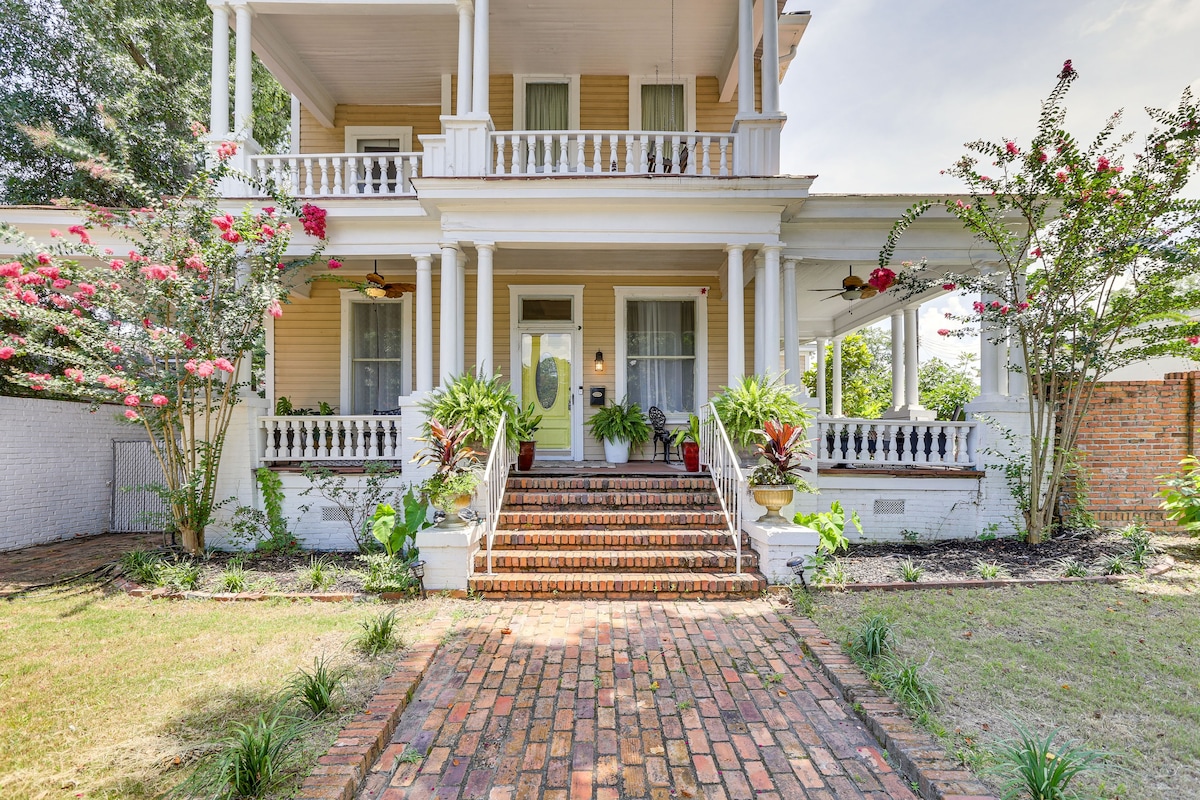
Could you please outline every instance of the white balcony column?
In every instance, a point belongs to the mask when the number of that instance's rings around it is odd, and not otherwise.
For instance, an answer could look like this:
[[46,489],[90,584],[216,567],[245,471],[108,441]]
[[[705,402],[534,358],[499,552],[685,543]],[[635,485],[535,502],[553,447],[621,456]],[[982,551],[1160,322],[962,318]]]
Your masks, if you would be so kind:
[[475,345],[476,349],[476,370],[480,378],[490,377],[494,371],[493,358],[493,265],[495,245],[491,243],[477,243],[477,299],[476,319],[477,324]]
[[808,396],[804,385],[800,368],[800,351],[798,317],[798,303],[796,281],[797,258],[789,257],[783,261],[783,283],[782,294],[783,316],[784,362],[787,383],[792,386],[795,394],[800,397]]
[[210,6],[213,14],[210,101],[210,114],[209,131],[215,137],[226,137],[229,132],[229,74],[230,70],[229,51],[229,9],[223,2],[211,2]]
[[466,290],[465,286],[466,274],[466,253],[459,251],[457,258],[456,290],[457,308],[457,319],[456,342],[457,348],[455,373],[460,374],[465,373],[465,324]]
[[819,413],[824,416],[827,412],[826,359],[826,352],[829,345],[829,339],[825,337],[819,337],[815,340],[817,344],[815,374],[815,386],[816,394],[819,405]]
[[234,5],[236,30],[234,122],[233,131],[239,139],[249,140],[253,138],[252,123],[252,46],[251,31],[252,11],[244,1]]
[[754,41],[753,8],[753,0],[739,0],[738,31],[738,116],[752,115],[755,111],[754,70],[754,54],[756,49]]
[[834,337],[832,343],[832,370],[831,381],[832,385],[831,412],[832,417],[843,417],[842,382],[843,384],[842,366],[841,337]]
[[422,254],[416,257],[416,309],[415,354],[416,368],[415,391],[426,392],[433,390],[433,342],[432,287],[432,255]]
[[755,304],[754,319],[754,374],[759,375],[763,374],[765,370],[765,348],[764,323],[765,293],[764,289],[765,273],[765,258],[761,251],[756,255],[755,262],[754,295]]
[[[980,400],[995,400],[1000,397],[999,380],[1000,351],[998,342],[999,332],[994,323],[984,317],[980,323]],[[986,291],[981,293],[981,300],[986,306],[997,299],[995,294]],[[993,276],[996,268],[985,266],[981,271],[985,278]]]
[[475,115],[484,116],[490,115],[489,100],[490,56],[489,40],[490,34],[490,21],[489,0],[475,0],[474,23],[473,88],[471,112]]
[[904,308],[904,370],[905,408],[913,419],[912,413],[923,410],[919,398],[919,345],[917,307]]
[[762,84],[761,97],[763,115],[779,114],[779,50],[778,5],[770,0],[763,0],[762,7],[763,34],[761,64]]
[[472,0],[457,0],[457,8],[459,19],[458,62],[456,102],[456,115],[463,116],[471,114],[473,95],[473,43],[474,9]]
[[456,375],[458,349],[457,336],[460,323],[458,316],[459,305],[457,296],[458,252],[457,243],[443,243],[440,270],[440,337],[439,360],[440,386],[448,385]]
[[727,339],[728,353],[727,357],[728,373],[728,385],[734,385],[744,377],[745,370],[744,321],[744,281],[743,277],[744,247],[731,245],[728,249],[728,272],[725,291],[727,306],[728,332]]
[[892,412],[899,412],[904,404],[905,371],[904,352],[905,339],[903,310],[897,310],[891,313],[891,356],[892,384]]
[[765,278],[763,286],[764,294],[764,341],[765,373],[773,378],[780,375],[780,304],[781,256],[782,248],[778,246],[769,246],[764,248],[765,258],[764,268]]

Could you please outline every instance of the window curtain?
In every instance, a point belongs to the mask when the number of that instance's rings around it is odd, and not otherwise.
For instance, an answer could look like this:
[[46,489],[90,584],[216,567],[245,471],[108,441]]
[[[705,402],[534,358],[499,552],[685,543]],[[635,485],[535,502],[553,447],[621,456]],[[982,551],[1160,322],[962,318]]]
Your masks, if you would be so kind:
[[352,333],[353,339],[351,389],[352,408],[350,414],[370,414],[374,410],[394,409],[402,390],[402,303],[368,303],[352,303]]
[[695,412],[696,338],[696,301],[655,301],[629,300],[626,309],[626,363],[627,389],[630,400],[639,403],[644,411],[655,405],[669,415]]
[[685,131],[686,117],[684,99],[684,86],[677,84],[650,84],[641,86],[642,116],[642,131]]
[[527,83],[526,88],[525,121],[525,130],[567,130],[569,126],[569,86],[565,83]]

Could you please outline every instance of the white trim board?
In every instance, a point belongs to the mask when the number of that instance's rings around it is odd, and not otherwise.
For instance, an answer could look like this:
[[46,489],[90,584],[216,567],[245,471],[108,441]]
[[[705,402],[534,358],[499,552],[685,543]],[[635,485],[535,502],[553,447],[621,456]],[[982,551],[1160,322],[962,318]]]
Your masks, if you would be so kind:
[[399,152],[412,152],[412,142],[413,130],[412,126],[346,126],[344,130],[345,153],[356,153],[358,139],[398,139],[400,143]]

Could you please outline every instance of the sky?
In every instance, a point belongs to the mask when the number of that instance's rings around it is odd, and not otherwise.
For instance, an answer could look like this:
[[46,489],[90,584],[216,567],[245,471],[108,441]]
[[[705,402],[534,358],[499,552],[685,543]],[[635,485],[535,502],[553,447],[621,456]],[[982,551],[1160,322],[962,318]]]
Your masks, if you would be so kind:
[[[1048,94],[1065,59],[1070,58],[1079,74],[1066,101],[1068,127],[1089,139],[1116,109],[1126,109],[1122,130],[1143,133],[1151,127],[1143,107],[1175,107],[1186,85],[1200,91],[1200,0],[891,0],[789,0],[787,11],[811,11],[812,17],[781,89],[781,103],[789,118],[782,137],[782,172],[818,175],[813,192],[951,193],[961,188],[956,180],[938,173],[964,152],[963,143],[976,139],[1028,141],[1034,130],[1042,99]],[[948,327],[943,314],[968,308],[969,301],[948,297],[922,306],[921,331]],[[958,350],[978,348],[978,339],[958,340],[922,335],[922,360],[935,355],[951,359]]]

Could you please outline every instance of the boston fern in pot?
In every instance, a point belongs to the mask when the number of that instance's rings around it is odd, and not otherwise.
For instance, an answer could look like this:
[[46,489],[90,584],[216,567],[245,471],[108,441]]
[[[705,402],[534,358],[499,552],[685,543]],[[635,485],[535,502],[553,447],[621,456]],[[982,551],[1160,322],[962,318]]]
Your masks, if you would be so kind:
[[749,476],[749,481],[755,502],[767,508],[767,512],[757,521],[764,522],[780,514],[781,509],[790,503],[795,490],[811,492],[813,488],[802,478],[802,473],[810,470],[802,463],[812,455],[805,449],[806,441],[803,427],[776,420],[768,420],[761,429],[756,432],[761,440],[755,444],[754,451],[760,462]]
[[650,439],[651,430],[637,403],[630,403],[626,397],[621,402],[600,408],[588,422],[592,435],[604,442],[606,461],[619,464],[628,463],[630,446],[643,444]]
[[733,443],[744,450],[749,450],[759,441],[762,431],[769,420],[803,428],[811,418],[811,413],[794,398],[791,387],[783,383],[781,378],[772,379],[764,375],[751,375],[730,386],[726,386],[713,400],[713,406]]

